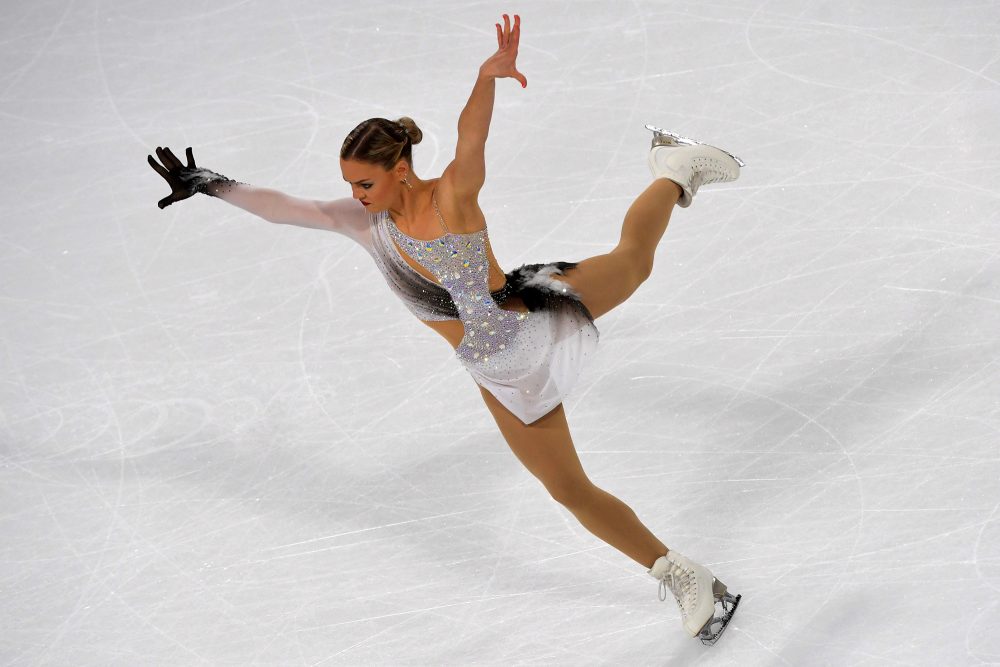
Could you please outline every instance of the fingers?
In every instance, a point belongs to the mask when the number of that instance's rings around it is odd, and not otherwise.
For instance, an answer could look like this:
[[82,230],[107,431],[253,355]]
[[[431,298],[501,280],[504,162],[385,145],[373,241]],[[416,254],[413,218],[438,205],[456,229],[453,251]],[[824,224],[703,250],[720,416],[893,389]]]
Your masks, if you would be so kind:
[[166,180],[168,176],[168,172],[162,167],[156,161],[151,155],[147,155],[148,161],[152,168],[161,176]]
[[[513,48],[515,57],[518,48],[520,35],[520,16],[515,13],[513,29],[509,33],[509,37],[507,41],[507,45]],[[525,76],[515,68],[513,76],[524,88],[527,86],[527,80]],[[509,19],[505,14],[505,19],[507,19],[509,24]]]
[[[156,153],[166,170],[162,168],[153,160],[152,156],[147,156],[151,165],[162,176],[166,177],[167,172],[183,166],[178,158],[172,152],[168,147],[157,147]],[[196,164],[193,155],[193,151],[191,147],[187,147],[186,151],[187,163],[187,167],[192,168],[196,168]]]
[[[156,153],[163,165],[162,167],[151,155],[147,155],[147,160],[150,165],[155,171],[172,185],[170,171],[182,166],[180,162],[168,147],[157,147]],[[161,210],[177,201],[177,191],[158,201],[157,205]],[[187,149],[188,167],[194,167],[195,165],[192,150],[189,146]]]
[[[511,41],[512,32],[509,15],[503,13],[504,25],[502,30],[499,23],[495,24],[497,30],[498,44],[499,49],[503,49],[510,45]],[[517,31],[519,24],[519,16],[515,14],[515,28]]]
[[168,168],[173,169],[177,168],[182,167],[180,160],[176,157],[168,147],[164,147],[163,151],[166,156],[170,158],[170,164],[164,163]]
[[169,149],[164,147],[157,147],[156,154],[165,168],[169,171],[181,166],[179,162]]
[[168,170],[171,168],[169,162],[169,158],[166,156],[162,147],[157,147],[155,152],[160,161]]

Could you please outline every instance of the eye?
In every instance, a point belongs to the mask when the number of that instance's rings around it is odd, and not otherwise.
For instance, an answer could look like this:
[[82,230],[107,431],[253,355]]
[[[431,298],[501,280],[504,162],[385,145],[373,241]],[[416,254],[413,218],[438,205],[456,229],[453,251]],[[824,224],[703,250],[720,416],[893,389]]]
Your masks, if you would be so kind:
[[368,183],[369,184],[361,184],[361,187],[366,190],[371,188],[372,184]]

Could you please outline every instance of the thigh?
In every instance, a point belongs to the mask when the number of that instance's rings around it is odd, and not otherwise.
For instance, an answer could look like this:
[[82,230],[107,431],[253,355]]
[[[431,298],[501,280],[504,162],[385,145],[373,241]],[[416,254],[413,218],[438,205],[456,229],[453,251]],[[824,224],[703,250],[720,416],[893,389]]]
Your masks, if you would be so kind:
[[566,270],[564,275],[552,275],[554,279],[564,281],[572,286],[595,319],[608,312],[622,303],[638,288],[649,274],[644,262],[638,260],[635,253],[619,247],[609,253],[588,258],[579,262],[576,267]]
[[507,443],[515,455],[534,476],[539,479],[554,499],[563,504],[573,504],[574,497],[586,495],[592,484],[584,471],[572,441],[562,404],[531,424],[526,425],[515,416],[486,389],[479,387],[485,402]]

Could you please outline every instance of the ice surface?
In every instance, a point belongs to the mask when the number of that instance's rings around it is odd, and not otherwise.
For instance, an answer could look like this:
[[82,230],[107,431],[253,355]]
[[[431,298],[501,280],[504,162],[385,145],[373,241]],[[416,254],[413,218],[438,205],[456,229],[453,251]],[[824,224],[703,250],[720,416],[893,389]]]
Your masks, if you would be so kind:
[[[859,1],[423,3],[222,2],[8,2],[0,28],[2,155],[0,261],[0,663],[12,665],[344,665],[449,664],[976,665],[1000,661],[1000,288],[1000,6],[997,2]],[[711,649],[684,634],[674,602],[662,603],[644,568],[590,534],[517,462],[448,344],[412,317],[388,289],[367,254],[345,237],[267,222],[205,195],[158,210],[169,189],[145,161],[157,146],[193,147],[199,164],[241,181],[313,198],[349,197],[337,156],[344,134],[365,117],[411,115],[425,132],[414,158],[419,176],[437,176],[453,156],[457,119],[482,61],[496,48],[493,23],[504,10],[522,14],[521,68],[529,85],[499,81],[481,199],[500,265],[582,259],[611,250],[630,202],[648,184],[646,122],[726,148],[748,162],[738,183],[704,188],[691,208],[675,210],[650,279],[622,306],[599,319],[600,351],[565,405],[578,453],[593,482],[624,500],[666,544],[708,566],[744,599],[726,635]]]

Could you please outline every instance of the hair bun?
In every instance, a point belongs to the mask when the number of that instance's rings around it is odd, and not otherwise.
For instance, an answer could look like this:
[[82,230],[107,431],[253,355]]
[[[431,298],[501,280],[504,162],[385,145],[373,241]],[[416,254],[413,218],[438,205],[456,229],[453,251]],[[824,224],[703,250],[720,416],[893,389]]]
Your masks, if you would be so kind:
[[418,144],[422,139],[422,132],[411,117],[401,117],[396,122],[400,124],[406,132],[410,140],[411,144]]

